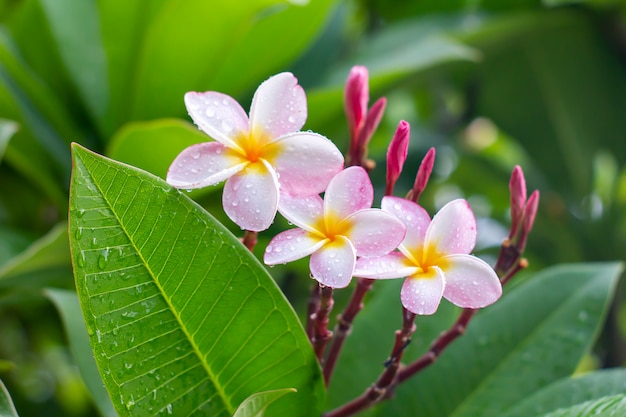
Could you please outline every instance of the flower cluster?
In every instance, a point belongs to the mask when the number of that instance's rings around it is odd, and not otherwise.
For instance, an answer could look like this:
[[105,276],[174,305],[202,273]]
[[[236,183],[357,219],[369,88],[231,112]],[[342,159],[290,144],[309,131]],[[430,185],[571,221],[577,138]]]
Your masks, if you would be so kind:
[[367,69],[355,66],[348,78],[345,103],[352,141],[348,156],[350,167],[343,169],[343,156],[330,140],[316,133],[299,131],[307,119],[306,95],[291,73],[283,73],[273,76],[260,85],[253,98],[249,116],[233,98],[217,92],[186,93],[185,103],[193,121],[215,141],[190,146],[173,161],[166,180],[173,186],[186,189],[203,187],[224,181],[223,204],[226,214],[243,229],[255,232],[267,229],[273,221],[277,211],[297,227],[280,233],[271,240],[264,254],[265,264],[272,265],[290,262],[310,255],[310,273],[323,287],[342,288],[348,286],[353,276],[376,279],[407,277],[401,292],[401,301],[406,309],[416,314],[431,314],[435,312],[442,296],[461,307],[478,308],[491,304],[501,296],[500,281],[493,270],[483,261],[471,255],[476,239],[476,222],[467,201],[457,199],[447,205],[431,220],[426,211],[415,202],[427,182],[432,166],[434,150],[428,156],[408,200],[390,196],[407,154],[410,129],[408,123],[401,121],[388,153],[387,194],[380,209],[372,208],[374,197],[373,187],[366,170],[365,149],[382,116],[386,100],[381,99],[368,111]]

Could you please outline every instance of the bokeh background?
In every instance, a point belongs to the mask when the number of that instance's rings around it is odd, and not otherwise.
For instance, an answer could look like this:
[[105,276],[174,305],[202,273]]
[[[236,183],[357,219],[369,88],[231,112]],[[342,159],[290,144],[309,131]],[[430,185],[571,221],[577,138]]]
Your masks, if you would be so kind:
[[[71,353],[62,321],[51,300],[49,288],[73,289],[66,225],[71,160],[69,144],[73,142],[164,177],[171,160],[183,147],[206,140],[187,117],[182,98],[186,91],[216,90],[234,96],[247,108],[257,84],[279,71],[292,71],[308,93],[309,117],[305,127],[330,137],[343,150],[347,150],[348,132],[343,109],[343,84],[352,65],[366,65],[370,72],[371,102],[384,95],[389,101],[381,126],[371,141],[369,156],[379,167],[371,173],[379,198],[384,188],[384,154],[399,120],[411,123],[410,155],[395,193],[402,195],[411,188],[419,161],[430,147],[437,148],[436,168],[421,202],[431,213],[454,197],[468,198],[479,220],[479,255],[492,262],[508,226],[508,178],[515,164],[523,166],[529,190],[540,189],[542,201],[526,254],[532,271],[559,263],[626,259],[626,1],[608,0],[449,0],[259,0],[237,1],[215,0],[0,0],[0,375],[22,416],[97,416]],[[594,353],[581,364],[581,369],[623,366],[626,360],[624,290],[620,288]],[[309,285],[306,260],[270,270],[298,311],[303,314]],[[222,213],[220,186],[189,194],[237,234],[242,234]],[[260,238],[259,255],[272,235],[289,225],[280,219]]]

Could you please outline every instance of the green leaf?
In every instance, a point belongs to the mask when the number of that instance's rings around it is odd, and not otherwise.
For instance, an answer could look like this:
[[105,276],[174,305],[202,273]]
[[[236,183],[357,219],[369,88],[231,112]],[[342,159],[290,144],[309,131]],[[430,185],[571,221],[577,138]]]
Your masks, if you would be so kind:
[[13,135],[18,129],[18,124],[10,120],[0,119],[0,163],[4,155],[4,152],[10,139]]
[[147,171],[164,179],[171,163],[182,150],[194,144],[210,141],[209,137],[192,124],[178,119],[162,119],[154,121],[128,123],[112,138],[108,148],[107,155],[114,159],[134,166]]
[[25,250],[0,267],[0,285],[28,285],[35,286],[40,285],[42,281],[47,281],[60,278],[69,283],[71,275],[71,262],[69,256],[69,248],[67,230],[67,223],[63,222],[58,224],[45,235],[33,243]]
[[[607,263],[568,265],[550,268],[512,288],[506,287],[502,300],[478,313],[470,323],[466,333],[446,349],[436,363],[398,387],[394,398],[382,403],[371,415],[430,416],[488,415],[494,408],[500,417],[507,409],[548,384],[571,374],[595,337],[617,278],[621,270],[621,264]],[[378,376],[393,344],[393,332],[402,324],[399,297],[402,280],[377,282],[348,339],[329,389],[331,407],[336,407],[362,393]],[[435,315],[420,317],[416,320],[417,329],[405,354],[405,364],[427,351],[432,341],[455,321],[459,310],[444,300]],[[364,356],[372,366],[361,366]]]
[[121,416],[139,416],[170,412],[182,416],[198,413],[215,416],[231,415],[239,404],[256,392],[294,387],[298,392],[270,406],[271,415],[319,416],[325,393],[319,366],[305,334],[294,312],[265,269],[234,236],[191,200],[156,177],[131,167],[106,159],[74,145],[74,169],[72,178],[70,204],[70,241],[78,294],[99,369],[116,409]]
[[72,0],[39,0],[47,18],[48,23],[66,69],[75,83],[80,96],[95,121],[101,124],[103,116],[108,105],[108,82],[106,62],[106,57],[101,37],[100,22],[96,1],[86,1],[76,2]]
[[16,410],[14,406],[11,398],[2,381],[0,379],[0,417],[19,417]]
[[44,293],[53,303],[60,315],[67,333],[70,349],[80,373],[94,400],[95,405],[103,417],[116,417],[117,415],[107,392],[104,387],[91,349],[89,345],[89,339],[85,323],[82,316],[79,302],[76,293],[68,290],[52,289],[45,289]]
[[498,302],[480,312],[470,324],[465,335],[450,346],[436,363],[399,387],[393,401],[383,404],[380,411],[384,415],[406,415],[470,417],[479,415],[483,417],[501,416],[508,408],[552,382],[572,374],[584,354],[588,352],[598,333],[622,268],[620,263],[562,265],[545,270],[507,292]]
[[570,407],[585,401],[589,401],[604,397],[623,393],[626,387],[626,369],[613,369],[611,370],[602,370],[579,376],[556,381],[521,401],[505,414],[505,417],[525,417],[550,412],[560,408]]
[[286,394],[296,392],[295,389],[288,388],[284,389],[257,393],[252,395],[242,402],[232,417],[263,417],[267,408],[270,404]]
[[592,416],[597,417],[623,417],[626,413],[626,397],[623,395],[614,395],[616,396],[606,397],[598,400],[586,402],[569,408],[542,415],[541,417],[588,417]]

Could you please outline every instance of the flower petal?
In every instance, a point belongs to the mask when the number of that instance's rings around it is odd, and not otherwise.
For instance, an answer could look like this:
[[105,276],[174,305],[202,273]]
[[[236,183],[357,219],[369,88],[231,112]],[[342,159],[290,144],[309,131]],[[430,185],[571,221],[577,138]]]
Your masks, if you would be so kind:
[[476,257],[469,255],[451,255],[442,258],[446,260],[448,265],[444,271],[446,282],[446,287],[444,293],[444,297],[456,305],[466,308],[482,308],[495,302],[502,295],[502,287],[500,281],[492,268],[484,261]]
[[275,166],[279,176],[282,189],[294,195],[303,195],[318,194],[325,191],[332,177],[343,169],[343,157],[339,150],[329,139],[319,134],[308,132],[298,132],[283,136],[276,141],[274,146],[280,146],[280,150],[270,162]]
[[404,238],[406,231],[404,224],[393,215],[379,209],[363,209],[347,217],[345,221],[352,224],[347,237],[351,240],[357,251],[357,256],[370,257],[374,257],[381,256],[388,253],[397,248]]
[[247,163],[236,156],[236,154],[220,143],[216,142],[208,142],[194,145],[183,150],[175,159],[170,166],[167,176],[167,182],[174,187],[186,189],[194,189],[216,184],[230,177],[243,169]]
[[268,265],[284,264],[307,256],[314,252],[324,245],[325,241],[314,236],[304,230],[298,228],[294,228],[280,233],[273,238],[268,245],[265,251],[264,258],[264,262]]
[[297,226],[310,232],[316,232],[322,235],[321,231],[317,230],[315,226],[319,219],[323,218],[323,200],[319,195],[315,195],[304,197],[295,197],[288,194],[282,193],[280,197],[278,210],[287,220]]
[[278,183],[276,174],[271,167],[261,162],[248,164],[244,170],[229,178],[224,186],[223,195],[223,203],[224,209],[229,218],[243,229],[253,231],[261,231],[267,229],[271,224],[276,214],[278,203]]
[[252,102],[250,113],[250,123],[251,131],[260,130],[268,133],[275,138],[301,129],[307,119],[307,105],[305,92],[291,73],[285,72],[271,77],[262,83],[255,92]]
[[424,242],[425,235],[431,220],[426,210],[417,204],[409,200],[403,198],[387,196],[382,198],[381,209],[394,215],[403,222],[406,228],[406,234],[403,242],[403,246],[410,251],[416,251]]
[[407,277],[414,274],[418,271],[418,267],[414,266],[404,255],[398,252],[394,252],[383,256],[374,258],[358,258],[356,266],[354,276],[366,278],[383,279],[389,279]]
[[430,315],[435,313],[437,309],[444,291],[445,283],[441,270],[436,267],[432,267],[433,273],[426,277],[421,274],[408,277],[403,284],[401,291],[401,299],[403,306],[413,313],[421,315]]
[[446,204],[434,217],[427,231],[425,241],[429,244],[435,244],[438,252],[446,254],[469,254],[475,246],[477,233],[475,217],[467,201],[462,199],[457,199]]
[[209,91],[204,93],[198,92],[189,92],[185,94],[184,101],[190,116],[200,129],[217,141],[231,148],[238,148],[232,138],[239,132],[246,132],[249,130],[248,121],[248,117],[245,111],[236,100],[229,96],[218,92]]
[[348,239],[338,235],[333,242],[329,242],[311,255],[310,266],[311,272],[314,278],[324,285],[335,288],[345,288],[349,283],[353,274],[356,262],[356,250]]
[[373,187],[368,175],[362,167],[356,166],[351,166],[338,173],[330,182],[326,190],[324,198],[324,206],[325,214],[332,213],[341,219],[345,218],[356,211],[371,207],[373,200]]

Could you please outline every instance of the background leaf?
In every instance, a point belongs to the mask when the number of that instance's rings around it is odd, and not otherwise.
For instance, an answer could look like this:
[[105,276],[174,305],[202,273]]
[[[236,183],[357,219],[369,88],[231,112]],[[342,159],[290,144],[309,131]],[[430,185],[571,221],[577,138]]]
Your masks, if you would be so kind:
[[13,135],[18,129],[18,125],[14,122],[10,120],[0,119],[0,161],[2,161],[6,147],[10,139]]
[[555,411],[544,415],[540,417],[588,417],[592,416],[607,417],[622,417],[626,412],[626,398],[623,394],[610,397],[606,397],[595,401],[591,401],[562,410]]
[[266,271],[235,237],[187,197],[152,175],[98,156],[75,145],[70,209],[71,247],[78,292],[97,362],[105,384],[120,415],[151,415],[161,412],[184,416],[198,412],[215,416],[230,415],[244,399],[257,392],[293,387],[299,391],[271,405],[271,415],[317,416],[323,403],[324,389],[318,364],[297,317]]
[[44,293],[52,302],[59,313],[64,324],[69,341],[69,345],[76,364],[93,398],[95,404],[100,413],[104,417],[116,417],[117,415],[99,374],[93,354],[89,342],[89,338],[77,296],[75,292],[67,290],[53,289],[45,289]]
[[589,401],[626,392],[626,369],[612,369],[610,370],[602,370],[583,375],[557,381],[536,392],[521,401],[505,414],[506,417],[523,417],[551,412],[559,408],[570,407],[585,401]]
[[236,411],[233,417],[261,417],[264,415],[265,411],[270,404],[284,395],[295,392],[295,389],[284,389],[280,390],[276,390],[258,393],[254,394],[243,401]]
[[16,411],[10,396],[4,385],[0,379],[0,417],[18,417],[17,411]]

